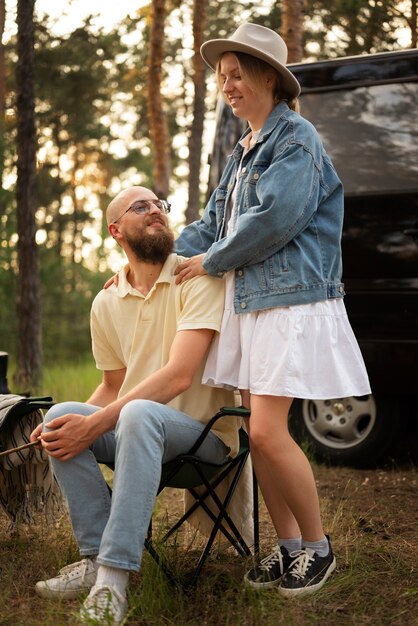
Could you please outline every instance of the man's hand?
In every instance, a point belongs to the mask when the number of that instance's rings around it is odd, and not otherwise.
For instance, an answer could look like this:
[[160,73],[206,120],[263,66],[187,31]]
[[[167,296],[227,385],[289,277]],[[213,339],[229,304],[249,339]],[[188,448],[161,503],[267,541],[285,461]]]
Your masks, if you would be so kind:
[[[47,424],[46,429],[41,435],[41,441],[43,449],[51,456],[62,461],[67,461],[88,448],[91,443],[96,439],[98,435],[97,431],[93,428],[93,423],[92,416],[85,416],[77,414],[68,414],[54,419]],[[31,439],[35,436],[39,426],[32,432]]]
[[179,284],[196,276],[201,275],[206,275],[207,271],[203,267],[203,262],[206,254],[201,254],[192,257],[181,263],[177,267],[175,271],[176,279],[176,284]]
[[40,423],[32,432],[30,436],[30,441],[33,442],[38,441],[39,445],[38,445],[34,447],[41,449],[42,447],[40,439],[41,437],[43,427],[43,423]]

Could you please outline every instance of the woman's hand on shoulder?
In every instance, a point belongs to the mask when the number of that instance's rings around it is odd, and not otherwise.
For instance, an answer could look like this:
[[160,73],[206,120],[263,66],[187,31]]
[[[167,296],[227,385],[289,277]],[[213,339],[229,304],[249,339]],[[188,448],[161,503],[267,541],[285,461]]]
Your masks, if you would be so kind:
[[179,284],[196,276],[203,275],[207,275],[207,271],[203,267],[203,262],[206,254],[201,254],[192,257],[186,260],[179,264],[175,270],[176,280],[176,284]]
[[[116,287],[118,287],[119,281],[119,274],[115,273],[111,278],[106,281],[103,287],[104,289],[108,289],[113,283]],[[126,275],[128,275],[129,271],[129,264],[126,264],[125,267],[126,271]]]
[[103,287],[103,289],[107,289],[113,284],[115,284],[116,288],[118,285],[118,273],[116,273],[110,278],[106,281]]

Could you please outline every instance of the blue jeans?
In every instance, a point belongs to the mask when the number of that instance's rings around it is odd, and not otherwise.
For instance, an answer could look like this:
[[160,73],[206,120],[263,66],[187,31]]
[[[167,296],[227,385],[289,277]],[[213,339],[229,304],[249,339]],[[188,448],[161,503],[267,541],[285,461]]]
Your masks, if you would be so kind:
[[[72,524],[81,555],[86,556],[98,555],[97,562],[104,565],[135,571],[139,571],[144,541],[152,515],[161,475],[161,465],[182,453],[187,452],[203,430],[204,425],[185,414],[158,403],[145,400],[135,400],[126,404],[120,414],[115,430],[101,436],[87,449],[69,461],[60,461],[50,456],[51,465],[67,503]],[[217,436],[210,432],[197,453],[203,460],[221,464],[226,461],[229,450]],[[54,418],[70,413],[89,415],[97,411],[98,407],[76,402],[66,402],[53,406],[45,416],[45,427]],[[112,497],[97,462],[115,464]]]

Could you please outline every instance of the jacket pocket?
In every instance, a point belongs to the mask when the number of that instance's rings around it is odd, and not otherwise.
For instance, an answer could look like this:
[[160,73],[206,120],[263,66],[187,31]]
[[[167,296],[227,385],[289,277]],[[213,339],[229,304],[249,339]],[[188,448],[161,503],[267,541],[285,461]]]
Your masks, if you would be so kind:
[[275,291],[278,289],[285,287],[284,280],[284,276],[289,270],[287,259],[287,248],[286,246],[272,256],[255,266],[257,274],[255,281],[251,280],[248,286],[250,291],[254,292],[259,291]]

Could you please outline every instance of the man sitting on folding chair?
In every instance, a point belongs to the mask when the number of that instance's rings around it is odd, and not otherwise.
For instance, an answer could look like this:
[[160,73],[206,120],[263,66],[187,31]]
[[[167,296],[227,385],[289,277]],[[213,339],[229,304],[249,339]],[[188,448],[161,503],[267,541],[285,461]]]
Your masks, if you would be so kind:
[[[36,590],[43,597],[71,598],[85,590],[91,592],[80,609],[81,623],[120,623],[127,612],[126,590],[129,571],[139,571],[142,551],[158,490],[162,464],[189,450],[211,417],[223,405],[233,405],[232,392],[201,385],[201,378],[205,357],[215,332],[219,330],[223,308],[223,282],[207,275],[176,286],[174,272],[182,258],[173,253],[174,239],[166,218],[171,206],[145,187],[132,187],[121,192],[109,205],[106,214],[109,232],[126,253],[130,265],[120,272],[118,284],[100,292],[92,304],[91,325],[94,357],[98,368],[103,371],[102,382],[86,403],[69,402],[56,405],[47,413],[42,434],[39,426],[31,435],[32,441],[41,436],[42,447],[49,455],[55,475],[66,499],[73,528],[83,560],[63,568],[56,577],[37,583]],[[221,464],[237,453],[239,418],[227,416],[217,422],[197,452],[202,460]],[[100,470],[98,460],[115,466],[112,497]]]

